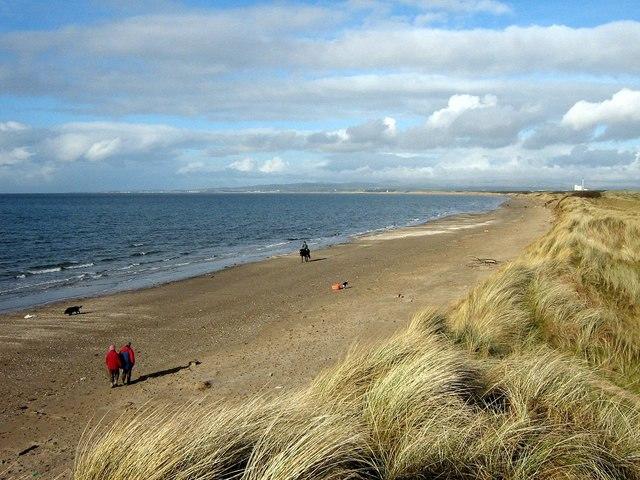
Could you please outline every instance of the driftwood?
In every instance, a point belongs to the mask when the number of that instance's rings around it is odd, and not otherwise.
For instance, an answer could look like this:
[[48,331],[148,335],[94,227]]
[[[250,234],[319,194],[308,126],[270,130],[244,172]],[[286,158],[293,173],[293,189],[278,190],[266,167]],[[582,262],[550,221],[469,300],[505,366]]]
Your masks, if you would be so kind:
[[492,258],[480,258],[475,256],[471,256],[471,258],[476,265],[485,265],[492,266],[497,265],[501,262],[500,261]]

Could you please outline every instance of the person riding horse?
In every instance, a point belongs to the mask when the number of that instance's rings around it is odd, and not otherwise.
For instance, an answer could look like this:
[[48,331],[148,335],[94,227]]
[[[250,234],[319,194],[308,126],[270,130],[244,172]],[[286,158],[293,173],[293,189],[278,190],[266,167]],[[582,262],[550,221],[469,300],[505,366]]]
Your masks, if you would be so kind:
[[310,261],[311,256],[310,254],[310,250],[305,240],[303,243],[299,251],[301,257],[301,261],[303,262],[307,261],[306,262]]

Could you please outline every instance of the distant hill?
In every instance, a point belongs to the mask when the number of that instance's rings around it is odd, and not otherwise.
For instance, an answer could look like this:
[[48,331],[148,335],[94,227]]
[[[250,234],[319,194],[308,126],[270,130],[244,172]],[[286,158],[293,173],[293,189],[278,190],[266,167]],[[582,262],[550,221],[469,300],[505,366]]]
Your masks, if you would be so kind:
[[390,188],[375,184],[351,183],[295,183],[293,184],[279,184],[257,185],[238,187],[225,187],[217,188],[197,189],[189,190],[205,193],[219,193],[230,192],[239,193],[244,192],[269,193],[273,192],[292,193],[321,192],[353,192],[376,191],[385,191]]

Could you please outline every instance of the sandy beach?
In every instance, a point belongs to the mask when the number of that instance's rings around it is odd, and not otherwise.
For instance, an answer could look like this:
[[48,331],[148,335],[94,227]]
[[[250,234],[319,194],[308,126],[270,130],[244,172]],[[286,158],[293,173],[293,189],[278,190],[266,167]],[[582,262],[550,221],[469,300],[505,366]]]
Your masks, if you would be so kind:
[[[198,400],[206,402],[235,401],[260,393],[274,395],[299,387],[342,357],[352,345],[379,342],[407,324],[413,313],[427,306],[447,308],[502,263],[516,256],[522,249],[549,228],[552,214],[545,208],[521,197],[512,197],[498,210],[484,214],[455,216],[422,225],[359,238],[350,243],[312,252],[312,263],[301,264],[297,253],[235,267],[204,276],[136,291],[45,306],[0,316],[0,366],[3,380],[0,385],[0,478],[70,476],[75,448],[85,425],[109,413],[124,413],[146,403],[168,403]],[[136,352],[135,385],[110,389],[104,366],[104,354],[109,343],[120,345],[130,340]],[[70,317],[61,314],[68,304],[83,305],[84,314]],[[348,281],[352,288],[333,293],[331,283]],[[497,264],[481,264],[472,257],[496,259]]]

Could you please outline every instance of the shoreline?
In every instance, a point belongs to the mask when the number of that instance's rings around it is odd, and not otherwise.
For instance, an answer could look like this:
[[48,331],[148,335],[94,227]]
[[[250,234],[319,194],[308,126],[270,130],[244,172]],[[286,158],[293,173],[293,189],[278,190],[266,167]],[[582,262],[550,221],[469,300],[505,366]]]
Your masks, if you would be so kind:
[[[204,268],[205,263],[193,264],[192,269],[204,271],[191,274],[184,272],[167,272],[166,278],[177,277],[173,279],[150,281],[148,276],[131,279],[132,286],[128,287],[122,285],[109,287],[101,292],[78,295],[71,294],[60,298],[33,303],[28,305],[4,309],[0,308],[0,315],[18,314],[22,313],[27,314],[44,307],[61,306],[65,303],[85,301],[117,294],[147,290],[188,280],[207,276],[236,267],[267,261],[271,259],[290,256],[297,256],[297,250],[284,253],[268,254],[264,256],[256,255],[256,258],[246,257],[233,257],[229,259],[229,264],[222,263],[219,268]],[[321,243],[313,250],[321,250],[341,245],[349,244],[359,239],[377,235],[387,232],[394,232],[423,226],[461,215],[483,215],[500,209],[512,197],[508,194],[486,193],[491,196],[502,197],[503,201],[494,209],[481,212],[466,212],[454,213],[421,221],[415,225],[411,224],[389,228],[378,228],[359,233],[342,236],[334,243],[330,241]],[[402,194],[413,195],[417,194],[436,195],[480,195],[480,192],[463,192],[451,191],[446,193],[440,192],[312,192],[316,194],[322,193],[333,194],[337,193],[346,194]],[[274,194],[302,194],[311,192],[270,192]],[[255,192],[259,193],[271,193],[269,192]],[[253,193],[251,192],[238,192],[242,193]],[[83,288],[79,285],[77,289]]]
[[[311,379],[343,357],[352,346],[379,343],[407,325],[413,313],[428,306],[446,309],[499,267],[472,262],[471,256],[507,262],[550,227],[551,212],[532,200],[511,197],[501,207],[488,213],[460,215],[394,231],[394,238],[367,236],[315,252],[312,262],[303,264],[291,254],[150,288],[92,298],[84,306],[85,314],[66,317],[55,304],[33,309],[34,317],[24,320],[24,313],[0,314],[0,395],[4,399],[0,415],[0,465],[12,478],[37,473],[45,477],[70,478],[75,449],[85,426],[106,415],[109,419],[147,405],[182,404],[189,402],[235,403],[258,394],[269,396],[290,392],[307,384]],[[130,340],[136,353],[135,384],[110,390],[104,370],[104,352],[111,342],[118,346]],[[347,280],[350,288],[334,293],[330,284]],[[35,445],[26,455],[18,454]]]

